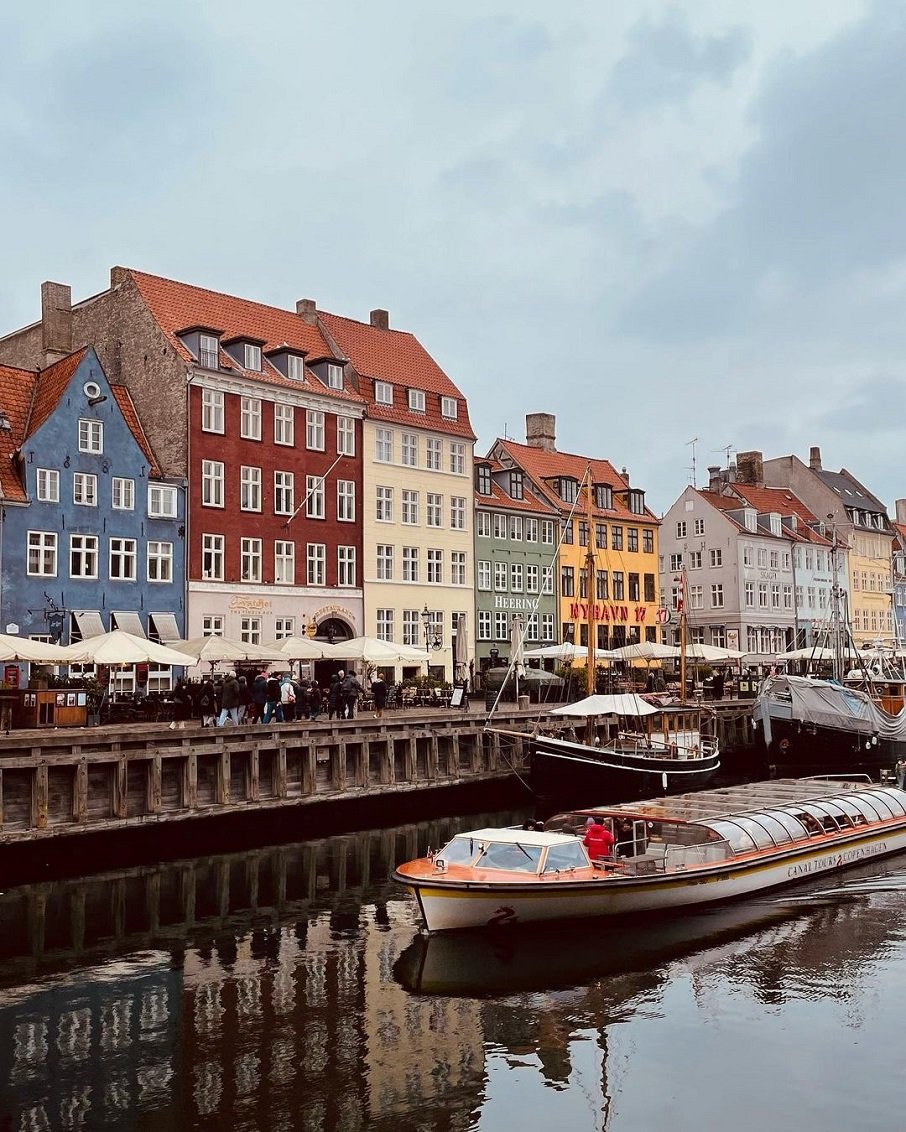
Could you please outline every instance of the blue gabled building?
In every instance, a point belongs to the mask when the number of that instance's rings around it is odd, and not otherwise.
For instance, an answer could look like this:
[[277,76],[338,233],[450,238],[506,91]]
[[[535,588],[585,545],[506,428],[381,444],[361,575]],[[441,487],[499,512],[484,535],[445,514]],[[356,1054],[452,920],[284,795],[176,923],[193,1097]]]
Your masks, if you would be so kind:
[[[36,372],[0,365],[0,629],[67,644],[117,628],[165,642],[181,637],[184,625],[185,484],[163,478],[126,387],[110,383],[93,348],[87,346]],[[152,667],[146,690],[158,692],[171,686],[172,673]],[[132,690],[136,673],[118,677],[120,688]]]

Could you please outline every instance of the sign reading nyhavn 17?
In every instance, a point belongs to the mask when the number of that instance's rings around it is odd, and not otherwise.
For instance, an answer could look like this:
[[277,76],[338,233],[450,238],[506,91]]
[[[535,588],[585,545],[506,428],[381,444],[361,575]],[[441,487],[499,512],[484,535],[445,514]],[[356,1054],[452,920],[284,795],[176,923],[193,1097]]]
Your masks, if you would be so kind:
[[587,621],[591,617],[598,622],[630,622],[641,623],[646,621],[648,609],[645,605],[628,606],[609,603],[595,603],[591,608],[591,614],[587,603],[571,603],[570,608],[570,618],[575,621]]

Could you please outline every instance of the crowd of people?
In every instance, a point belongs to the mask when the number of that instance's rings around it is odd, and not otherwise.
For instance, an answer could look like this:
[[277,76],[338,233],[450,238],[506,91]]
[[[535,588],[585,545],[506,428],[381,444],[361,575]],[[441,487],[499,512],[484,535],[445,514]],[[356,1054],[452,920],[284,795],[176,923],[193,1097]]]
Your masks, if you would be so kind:
[[[295,678],[289,673],[237,671],[190,682],[180,679],[171,695],[176,708],[172,729],[197,719],[204,727],[310,720],[354,718],[358,713],[365,690],[353,671],[340,670],[331,676],[328,685],[324,686],[309,678]],[[387,684],[376,675],[369,684],[376,717],[382,717],[388,694]]]

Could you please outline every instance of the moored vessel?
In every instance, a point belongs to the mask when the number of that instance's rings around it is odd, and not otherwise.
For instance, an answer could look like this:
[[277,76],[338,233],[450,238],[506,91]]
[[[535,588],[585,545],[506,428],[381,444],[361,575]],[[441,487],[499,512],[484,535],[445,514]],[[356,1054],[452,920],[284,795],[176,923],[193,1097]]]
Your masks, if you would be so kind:
[[[897,787],[809,780],[778,780],[631,803],[578,810],[552,818],[542,829],[486,828],[458,834],[438,853],[399,865],[393,878],[413,891],[426,926],[430,932],[681,909],[740,898],[832,872],[906,849],[906,792]],[[613,838],[612,854],[593,860],[585,825],[603,823]]]

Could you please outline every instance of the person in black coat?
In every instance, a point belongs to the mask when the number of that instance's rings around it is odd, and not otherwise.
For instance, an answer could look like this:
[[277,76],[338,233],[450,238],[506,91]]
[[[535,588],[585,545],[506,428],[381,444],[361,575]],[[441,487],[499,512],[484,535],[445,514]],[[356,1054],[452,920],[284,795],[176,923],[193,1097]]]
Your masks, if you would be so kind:
[[343,708],[342,702],[341,681],[345,674],[343,669],[331,676],[328,692],[328,719],[332,719],[336,716],[339,717]]
[[284,722],[284,717],[282,705],[282,698],[281,683],[277,676],[272,674],[266,681],[266,700],[263,721],[267,725],[276,714],[276,722]]
[[267,687],[268,677],[266,672],[261,672],[255,679],[252,688],[251,718],[249,722],[258,722],[262,720],[265,711],[265,707],[267,700]]
[[386,683],[382,677],[378,674],[371,682],[371,690],[374,701],[375,715],[378,719],[382,719],[386,705],[388,689]]

